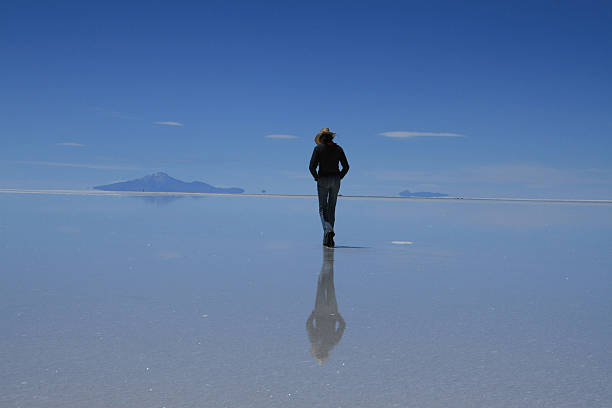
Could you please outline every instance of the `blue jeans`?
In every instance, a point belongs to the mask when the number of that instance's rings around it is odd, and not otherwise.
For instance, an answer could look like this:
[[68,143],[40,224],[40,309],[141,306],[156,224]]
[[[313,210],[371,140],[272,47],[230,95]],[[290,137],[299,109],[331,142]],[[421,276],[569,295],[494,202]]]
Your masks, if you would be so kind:
[[324,232],[333,231],[335,219],[335,210],[337,197],[340,187],[340,176],[325,176],[323,177],[319,177],[317,184],[318,197],[319,201],[319,212]]

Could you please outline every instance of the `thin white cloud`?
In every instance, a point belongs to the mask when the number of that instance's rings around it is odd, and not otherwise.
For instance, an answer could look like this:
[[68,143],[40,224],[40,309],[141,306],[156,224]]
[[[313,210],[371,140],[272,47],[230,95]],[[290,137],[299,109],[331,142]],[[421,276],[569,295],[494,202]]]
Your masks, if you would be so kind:
[[179,127],[184,126],[183,123],[178,122],[174,121],[158,121],[153,123],[157,125],[173,126],[177,126]]
[[378,135],[391,138],[404,138],[427,137],[465,137],[464,135],[456,133],[447,133],[433,132],[411,131],[391,131],[387,132],[383,132]]
[[59,142],[61,143],[56,143],[57,146],[62,146],[79,147],[84,147],[85,145],[80,143],[72,142]]
[[45,161],[10,161],[13,163],[20,164],[49,166],[62,167],[85,168],[105,170],[142,170],[141,168],[125,166],[107,165],[102,165],[82,163],[53,162]]
[[297,139],[298,137],[294,135],[286,134],[268,134],[270,135],[265,135],[264,138],[271,139],[286,139],[284,140],[293,139]]

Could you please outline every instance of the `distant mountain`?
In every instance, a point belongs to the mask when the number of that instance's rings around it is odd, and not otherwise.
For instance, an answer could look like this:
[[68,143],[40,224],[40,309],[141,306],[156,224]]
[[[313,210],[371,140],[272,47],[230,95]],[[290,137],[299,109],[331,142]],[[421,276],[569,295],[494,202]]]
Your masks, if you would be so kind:
[[449,195],[447,194],[432,192],[410,192],[409,190],[405,190],[401,192],[400,191],[399,195],[405,197],[446,197]]
[[243,193],[244,189],[235,187],[231,188],[224,188],[216,187],[200,181],[186,182],[173,178],[162,172],[158,172],[139,179],[92,187],[97,190],[112,191],[132,191],[155,192],[185,192],[208,193],[232,193],[236,194]]

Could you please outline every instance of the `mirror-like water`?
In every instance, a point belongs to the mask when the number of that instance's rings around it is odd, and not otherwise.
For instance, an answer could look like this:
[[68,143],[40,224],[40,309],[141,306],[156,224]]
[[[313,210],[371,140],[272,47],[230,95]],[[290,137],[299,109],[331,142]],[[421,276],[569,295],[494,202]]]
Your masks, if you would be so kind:
[[612,206],[555,204],[342,200],[338,204],[336,250],[323,250],[315,199],[225,197],[164,199],[130,197],[24,196],[5,194],[0,197],[0,407],[374,407],[611,407],[612,399]]

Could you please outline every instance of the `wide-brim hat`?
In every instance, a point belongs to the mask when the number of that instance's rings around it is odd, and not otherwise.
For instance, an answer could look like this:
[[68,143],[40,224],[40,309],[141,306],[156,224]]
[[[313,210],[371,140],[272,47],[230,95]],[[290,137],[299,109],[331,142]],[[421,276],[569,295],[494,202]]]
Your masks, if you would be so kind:
[[322,141],[321,143],[320,138],[324,135],[330,135],[332,139],[334,137],[336,133],[330,131],[329,128],[325,127],[326,128],[322,128],[321,130],[316,136],[314,140],[316,144],[322,144]]

